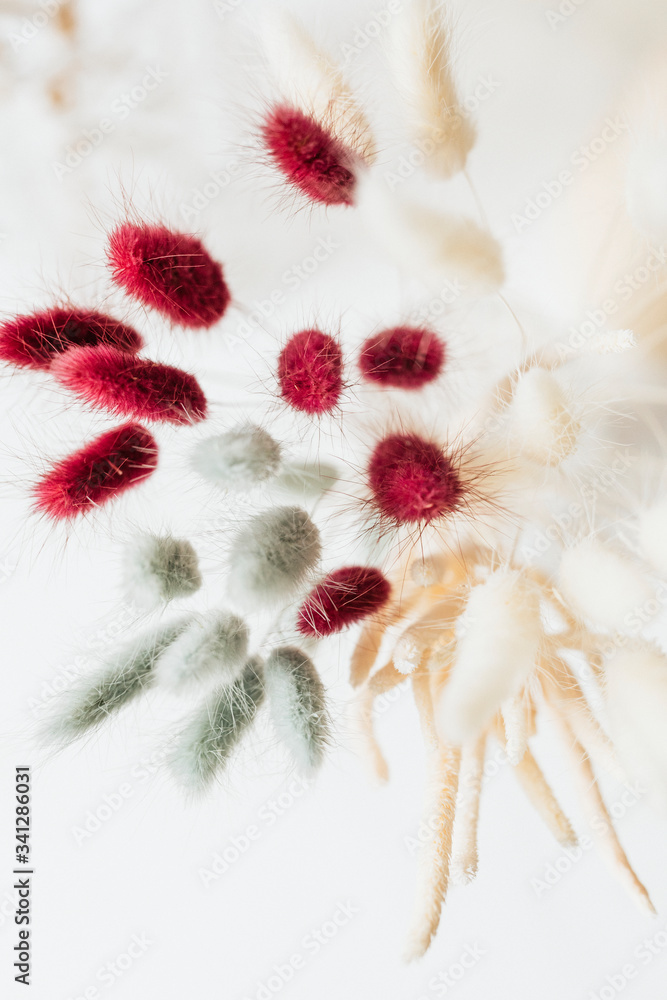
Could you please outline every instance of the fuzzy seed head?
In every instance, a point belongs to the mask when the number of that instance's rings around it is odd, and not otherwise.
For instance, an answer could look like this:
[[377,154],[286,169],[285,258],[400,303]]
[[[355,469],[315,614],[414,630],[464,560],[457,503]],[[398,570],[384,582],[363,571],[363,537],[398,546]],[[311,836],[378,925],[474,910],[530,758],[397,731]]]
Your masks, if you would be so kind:
[[541,368],[533,368],[521,375],[516,385],[511,405],[513,435],[523,454],[536,463],[546,466],[557,466],[576,450],[582,427],[573,414],[565,394],[557,379],[549,372]]
[[310,593],[301,606],[298,614],[297,629],[303,635],[318,638],[333,634],[380,610],[388,601],[391,590],[390,584],[379,570],[361,566],[349,566],[329,573]]
[[201,241],[195,236],[171,231],[164,226],[143,224],[139,225],[126,222],[113,231],[108,241],[108,260],[114,281],[128,294],[145,305],[155,309],[174,322],[187,327],[210,327],[222,318],[230,302],[230,294],[224,279],[221,265],[211,258]]
[[415,434],[394,434],[380,441],[374,449],[368,467],[368,481],[374,503],[380,514],[399,524],[426,524],[456,510],[464,491],[458,471],[452,462],[436,444]]
[[300,770],[306,774],[311,774],[321,765],[326,748],[330,740],[330,722],[326,706],[324,687],[310,658],[299,649],[292,647],[282,647],[272,651],[266,663],[265,683],[273,724],[278,736],[292,754]]
[[319,416],[333,410],[338,403],[343,389],[343,360],[341,348],[335,338],[318,330],[308,329],[292,336],[280,354],[278,362],[278,381],[282,398],[295,409],[314,416]]
[[593,538],[587,538],[565,551],[560,563],[560,587],[564,595],[577,615],[613,632],[631,631],[636,620],[633,613],[643,609],[646,618],[655,600],[655,592],[638,566],[627,556]]
[[274,478],[281,469],[281,446],[267,431],[256,425],[246,425],[206,439],[198,443],[191,454],[191,464],[195,471],[205,479],[224,489],[235,491],[245,491]]
[[143,341],[140,335],[132,328],[108,316],[92,311],[72,309],[53,308],[45,311],[13,318],[0,326],[0,359],[18,366],[46,370],[55,358],[72,347],[85,346],[107,345],[132,354],[142,348]]
[[445,346],[436,334],[425,328],[400,326],[383,331],[365,341],[360,354],[359,365],[364,379],[394,388],[407,389],[418,389],[437,378],[445,362]]
[[72,348],[54,361],[50,369],[56,380],[90,406],[107,411],[118,416],[127,416],[145,420],[165,422],[179,425],[198,422],[206,418],[207,410],[206,399],[196,379],[185,371],[144,358],[139,358],[109,346]]
[[356,179],[353,171],[354,157],[352,151],[336,138],[313,116],[295,108],[285,105],[279,105],[270,111],[262,125],[262,139],[271,160],[284,177],[287,182],[311,201],[328,205],[352,205]]
[[150,476],[157,466],[158,446],[151,434],[140,425],[129,423],[105,433],[72,454],[54,464],[51,468],[33,488],[34,509],[54,520],[67,520],[105,504]]
[[125,591],[129,600],[138,606],[147,610],[157,609],[175,598],[190,596],[201,587],[202,579],[195,550],[189,541],[172,537],[147,534],[134,540],[125,552],[124,569]]
[[227,611],[214,611],[193,622],[164,653],[160,659],[157,670],[157,679],[175,690],[193,682],[202,683],[211,679],[228,682],[234,681],[239,675],[247,659],[249,639],[248,629],[243,619]]

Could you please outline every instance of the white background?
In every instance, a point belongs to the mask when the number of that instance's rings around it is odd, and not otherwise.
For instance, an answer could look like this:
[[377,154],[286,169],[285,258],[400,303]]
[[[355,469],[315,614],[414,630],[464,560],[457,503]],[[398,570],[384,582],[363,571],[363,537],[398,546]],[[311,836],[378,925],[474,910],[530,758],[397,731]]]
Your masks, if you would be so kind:
[[[118,517],[53,535],[28,517],[25,489],[47,460],[104,424],[67,405],[43,378],[2,374],[3,461],[2,712],[0,931],[2,995],[27,995],[12,983],[12,786],[14,766],[33,763],[34,983],[28,995],[44,1000],[84,997],[236,1000],[277,995],[289,1000],[465,998],[515,1000],[589,1000],[632,962],[639,974],[620,990],[628,1000],[662,1000],[667,984],[667,947],[647,963],[635,949],[667,927],[666,828],[645,800],[618,807],[620,836],[660,911],[656,921],[638,912],[592,850],[570,864],[522,797],[508,765],[490,767],[482,804],[480,876],[470,888],[452,890],[436,942],[424,961],[406,967],[399,958],[412,902],[424,756],[409,692],[401,691],[379,718],[377,727],[391,766],[391,782],[378,789],[364,769],[346,711],[346,644],[323,646],[318,662],[334,694],[338,742],[316,785],[304,793],[262,730],[218,792],[202,803],[186,803],[159,767],[149,779],[140,762],[160,748],[179,707],[161,698],[134,710],[98,738],[54,759],[34,746],[35,730],[71,663],[84,667],[121,631],[118,549],[134,523],[178,525],[196,535],[203,519],[226,514],[183,477],[181,460],[188,432],[160,437],[171,456],[156,483],[122,506]],[[321,235],[341,245],[311,280],[287,297],[284,315],[344,315],[351,338],[412,298],[386,263],[379,265],[347,216],[276,212],[276,185],[258,165],[248,133],[267,93],[250,32],[262,9],[251,0],[215,4],[201,0],[89,0],[80,4],[79,36],[67,44],[51,22],[32,33],[19,15],[2,17],[0,213],[0,292],[5,313],[32,307],[64,292],[85,303],[105,303],[104,228],[120,214],[123,198],[183,226],[181,210],[214,172],[231,168],[238,173],[192,224],[225,263],[237,306],[218,332],[178,335],[140,317],[153,353],[196,369],[224,422],[226,402],[241,399],[247,383],[263,402],[264,352],[282,318],[272,317],[233,353],[222,338],[276,288],[285,291],[282,272],[309,256]],[[510,220],[615,113],[625,85],[667,34],[667,7],[658,0],[583,0],[556,26],[548,22],[556,0],[459,1],[462,94],[490,75],[499,85],[477,113],[480,137],[469,166],[493,228],[507,250],[513,299],[555,324],[577,323],[587,303],[556,267],[548,227],[560,204],[520,235]],[[320,3],[291,3],[335,53],[362,40],[384,4],[363,0]],[[395,135],[390,90],[383,80],[377,40],[350,56],[351,77],[376,117],[390,162]],[[536,740],[536,751],[578,828],[585,832],[562,757],[548,733]],[[107,116],[115,129],[69,173],[55,176],[67,148]],[[125,118],[114,103],[157,66],[167,77]],[[112,983],[99,972],[123,955],[135,934],[151,941],[145,953]],[[232,845],[247,847],[250,826],[255,839],[221,875],[204,887],[201,871]],[[343,904],[355,914],[316,951],[309,934],[333,918]],[[468,948],[477,948],[481,958],[447,993],[442,978]],[[260,988],[297,953],[304,967],[269,995]],[[64,71],[70,102],[56,109],[47,92]],[[549,864],[565,869],[551,888],[539,889]],[[89,837],[80,832],[98,810],[105,819]],[[609,803],[620,803],[623,788],[605,783]],[[215,569],[216,545],[206,554]]]

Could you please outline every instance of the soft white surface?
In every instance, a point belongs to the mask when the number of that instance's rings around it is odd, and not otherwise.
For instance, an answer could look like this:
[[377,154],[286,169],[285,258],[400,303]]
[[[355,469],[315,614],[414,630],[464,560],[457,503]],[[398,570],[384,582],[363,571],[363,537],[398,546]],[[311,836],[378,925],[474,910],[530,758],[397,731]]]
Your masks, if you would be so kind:
[[[392,769],[390,785],[377,790],[363,772],[351,728],[341,714],[347,699],[345,647],[323,644],[317,660],[335,694],[338,747],[313,788],[286,774],[268,733],[256,738],[257,763],[245,752],[218,795],[195,806],[181,800],[162,769],[165,730],[182,705],[157,696],[98,739],[51,761],[30,746],[30,735],[57,687],[126,627],[133,615],[120,607],[119,549],[124,538],[123,520],[71,531],[69,540],[24,523],[20,488],[32,479],[48,455],[71,446],[98,425],[38,379],[4,375],[1,435],[4,542],[0,570],[3,623],[0,912],[2,996],[26,996],[11,980],[12,787],[14,766],[30,762],[34,770],[34,1000],[88,997],[237,1000],[278,996],[287,1000],[425,1000],[452,995],[463,1000],[591,1000],[631,962],[638,974],[620,990],[626,1000],[661,1000],[667,975],[667,938],[659,937],[652,954],[641,944],[667,928],[666,834],[643,794],[604,784],[622,840],[660,911],[655,921],[636,911],[585,839],[579,860],[570,862],[523,799],[507,765],[490,758],[481,811],[481,871],[473,886],[452,890],[437,942],[422,963],[405,968],[399,959],[414,887],[424,759],[416,716],[406,687],[387,700],[377,726]],[[47,299],[53,288],[75,292],[84,303],[108,292],[103,283],[103,231],[126,192],[177,223],[206,229],[209,246],[224,262],[237,300],[247,312],[231,314],[224,327],[231,349],[214,333],[180,338],[147,323],[154,354],[195,369],[216,359],[201,381],[215,400],[238,400],[247,377],[263,381],[277,317],[270,295],[282,294],[281,316],[345,315],[353,335],[412,302],[413,289],[373,256],[348,215],[273,215],[274,189],[257,171],[241,177],[239,164],[253,156],[235,145],[250,123],[242,107],[259,101],[262,83],[247,31],[259,15],[255,0],[185,3],[168,0],[85,0],[73,107],[55,115],[44,98],[45,80],[59,73],[69,52],[47,27],[15,52],[8,42],[1,73],[3,156],[0,163],[1,303],[7,311]],[[550,246],[541,238],[558,202],[520,234],[510,219],[593,138],[646,53],[667,35],[667,6],[658,0],[586,0],[557,26],[548,22],[557,0],[456,0],[461,22],[461,92],[472,96],[483,77],[498,82],[478,107],[479,141],[468,164],[494,231],[507,250],[511,293],[545,310],[551,320],[577,322],[576,307],[554,282]],[[391,91],[380,73],[376,41],[355,50],[384,1],[292,2],[332,49],[348,55],[352,79],[390,129]],[[154,502],[152,530],[189,531],[196,502],[202,501],[210,525],[227,514],[220,500],[174,488],[185,468],[189,433],[160,432],[173,454],[144,495],[121,506],[129,523],[140,522]],[[585,835],[559,748],[547,732],[535,748],[565,806]],[[107,117],[115,127],[76,169],[58,180],[52,167],[67,146]],[[124,953],[136,933],[152,943],[119,979],[100,981],[98,971]],[[168,75],[126,118],[114,103],[152,70]],[[303,965],[282,988],[264,994],[259,987],[298,954]],[[442,977],[475,947],[484,954],[446,993]],[[326,945],[315,946],[311,933],[338,915],[339,927]],[[295,270],[320,246],[324,260],[306,281]],[[475,206],[464,186],[451,188],[457,209],[473,215]],[[199,215],[194,203],[214,174],[218,188]],[[204,885],[218,854],[233,858],[238,859]],[[87,815],[99,811],[107,817],[89,837],[82,832]],[[227,387],[231,369],[240,374],[237,393]],[[18,22],[2,18],[7,36]]]

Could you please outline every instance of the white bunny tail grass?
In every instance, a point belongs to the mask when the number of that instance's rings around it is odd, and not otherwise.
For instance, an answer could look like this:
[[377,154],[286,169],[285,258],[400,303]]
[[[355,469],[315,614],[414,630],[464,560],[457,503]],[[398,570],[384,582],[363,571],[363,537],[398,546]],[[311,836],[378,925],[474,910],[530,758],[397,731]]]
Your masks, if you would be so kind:
[[458,639],[456,656],[448,684],[444,688],[437,713],[439,730],[443,739],[458,744],[473,740],[486,728],[504,701],[518,693],[536,666],[542,632],[539,595],[535,587],[517,571],[500,569],[490,575],[487,580],[471,589],[466,608],[457,625]]
[[174,642],[187,626],[191,619],[186,618],[147,631],[120,649],[108,663],[90,677],[85,677],[63,696],[59,712],[48,723],[44,730],[44,740],[60,745],[65,746],[100,726],[111,716],[150,687],[154,683],[156,665],[161,655]]
[[642,554],[658,573],[667,577],[667,499],[661,499],[639,515],[638,524],[639,542]]
[[667,657],[654,646],[639,642],[632,648],[618,650],[607,662],[605,676],[606,701],[611,735],[622,759],[634,775],[646,781],[663,807],[667,805]]
[[535,367],[520,374],[515,386],[510,407],[512,439],[519,452],[537,464],[545,466],[557,466],[576,450],[582,426],[573,412],[573,407],[557,377],[546,369]]
[[253,721],[263,701],[265,693],[262,662],[255,656],[247,662],[241,675],[232,684],[220,686],[207,698],[180,734],[170,760],[170,769],[179,783],[185,788],[196,793],[203,793],[224,769],[235,749]]
[[374,724],[374,708],[376,699],[396,687],[407,678],[394,668],[393,662],[389,662],[371,676],[365,685],[360,690],[356,704],[358,733],[361,741],[364,757],[369,764],[372,775],[380,782],[387,782],[389,775],[389,770],[387,762],[375,735]]
[[127,598],[136,605],[146,610],[154,610],[176,598],[189,596],[199,590],[202,584],[197,555],[189,540],[146,534],[134,540],[126,549],[124,557],[124,588]]
[[478,868],[478,832],[479,809],[483,777],[486,742],[486,734],[476,741],[463,747],[458,788],[458,797],[453,832],[451,866],[450,873],[452,882],[461,885],[470,883],[476,876]]
[[525,794],[537,812],[559,843],[565,846],[574,846],[577,842],[577,837],[569,820],[563,811],[537,762],[530,750],[526,750],[520,761],[515,765],[514,772]]
[[521,761],[528,747],[528,725],[529,717],[526,702],[526,692],[520,692],[519,694],[505,700],[501,705],[501,712],[505,734],[505,745],[508,758],[511,764],[515,766]]
[[369,173],[359,178],[357,203],[365,225],[376,242],[408,270],[433,282],[446,278],[458,280],[465,291],[475,294],[495,293],[499,290],[505,278],[501,247],[493,236],[470,219],[443,212],[425,204],[409,201],[384,189],[381,178]]
[[313,663],[302,651],[294,647],[280,647],[271,652],[265,664],[265,683],[273,725],[279,738],[289,750],[302,773],[312,775],[320,766],[330,739],[330,721],[326,706],[324,687]]
[[281,97],[315,118],[366,162],[372,162],[376,155],[376,145],[368,119],[349,87],[341,71],[328,54],[319,47],[301,22],[292,14],[273,5],[265,5],[262,11],[260,26],[262,44]]
[[238,676],[247,659],[249,635],[246,623],[239,617],[226,611],[213,611],[192,623],[161,656],[157,666],[157,679],[170,687],[177,689],[191,682],[201,682],[213,678],[230,682]]
[[434,834],[420,851],[418,883],[414,915],[404,955],[406,962],[422,957],[428,949],[437,930],[448,886],[452,844],[452,835],[456,805],[461,750],[448,746],[442,746],[430,752],[425,821]]
[[456,597],[449,597],[432,604],[428,611],[405,629],[397,641],[394,652],[394,663],[397,669],[407,675],[417,669],[427,653],[437,645],[439,649],[447,645],[447,640],[453,637],[452,628],[461,609],[460,604]]
[[200,441],[192,451],[190,458],[192,468],[203,478],[221,488],[233,491],[247,491],[276,477],[281,469],[281,446],[269,433],[259,426],[250,424],[241,426]]
[[584,749],[577,739],[567,722],[557,713],[553,713],[553,719],[562,736],[563,745],[570,758],[578,788],[579,796],[599,850],[616,876],[640,905],[654,915],[656,911],[646,889],[635,873],[620,843],[611,817],[602,797],[593,768]]
[[412,0],[393,21],[389,43],[391,67],[397,88],[404,102],[415,142],[426,154],[425,167],[433,174],[447,179],[463,169],[476,139],[476,131],[460,101],[454,78],[452,53],[453,37],[450,14],[439,0]]
[[251,518],[238,532],[232,544],[229,560],[230,573],[228,583],[229,597],[252,610],[259,606],[269,606],[290,596],[303,582],[320,558],[321,548],[319,531],[306,512],[297,506],[281,506],[271,508]]
[[375,616],[366,621],[361,631],[350,660],[350,683],[353,688],[357,688],[366,681],[377,659],[387,626],[387,620],[381,616]]
[[655,602],[655,592],[638,565],[629,557],[593,538],[589,537],[566,550],[562,556],[559,575],[561,592],[577,615],[613,632],[624,632],[636,630],[638,620],[636,611],[644,609],[648,613]]

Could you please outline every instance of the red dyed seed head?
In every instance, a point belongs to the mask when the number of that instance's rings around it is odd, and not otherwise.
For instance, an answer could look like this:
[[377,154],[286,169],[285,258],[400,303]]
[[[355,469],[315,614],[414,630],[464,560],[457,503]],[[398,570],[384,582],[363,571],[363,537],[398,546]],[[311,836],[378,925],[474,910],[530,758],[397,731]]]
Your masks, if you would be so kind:
[[108,502],[149,476],[157,467],[158,447],[152,435],[140,425],[129,423],[105,433],[72,454],[54,464],[49,471],[33,488],[34,504],[36,510],[54,520],[68,520]]
[[221,265],[212,259],[199,239],[194,236],[173,232],[163,226],[123,223],[109,236],[108,260],[115,282],[130,295],[149,307],[155,308],[174,322],[190,327],[209,327],[221,319],[230,301],[230,294],[224,279]]
[[456,467],[437,445],[415,434],[394,434],[380,441],[373,452],[368,467],[368,480],[374,503],[381,515],[388,517],[398,524],[427,523],[455,510],[463,494],[464,489]]
[[320,415],[331,411],[338,404],[343,388],[343,361],[341,347],[334,338],[316,329],[300,331],[292,336],[279,356],[278,367],[278,379],[282,398],[291,406],[310,415]]
[[445,344],[429,329],[401,326],[383,331],[365,341],[360,354],[359,365],[364,378],[390,387],[406,389],[417,389],[437,378],[445,362]]
[[206,418],[207,408],[206,399],[196,379],[190,374],[179,369],[103,346],[71,349],[55,361],[50,369],[58,382],[93,407],[103,409],[120,416],[130,416],[140,419],[180,424],[197,422]]
[[288,183],[295,187],[310,200],[330,205],[352,204],[356,178],[351,168],[354,161],[353,153],[312,117],[292,107],[281,105],[276,107],[267,115],[262,128],[262,138],[271,159],[284,176]]
[[143,340],[135,330],[106,315],[91,311],[72,309],[55,308],[14,318],[0,325],[0,359],[19,366],[41,369],[48,368],[53,359],[71,347],[106,344],[127,352],[137,352],[143,345]]
[[354,623],[380,610],[389,599],[391,588],[383,574],[376,569],[358,566],[339,569],[327,575],[311,592],[302,604],[298,614],[297,629],[301,634],[317,638],[333,634]]

